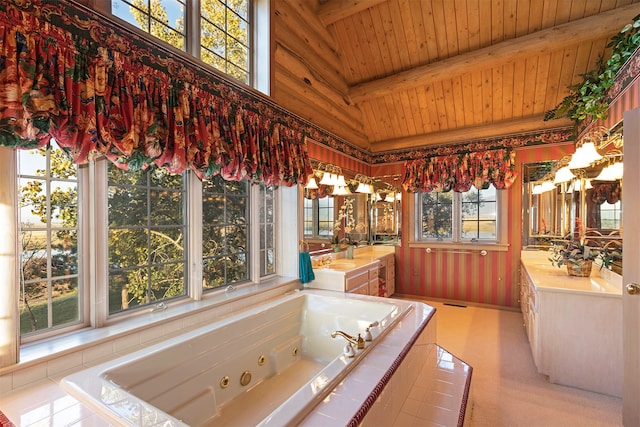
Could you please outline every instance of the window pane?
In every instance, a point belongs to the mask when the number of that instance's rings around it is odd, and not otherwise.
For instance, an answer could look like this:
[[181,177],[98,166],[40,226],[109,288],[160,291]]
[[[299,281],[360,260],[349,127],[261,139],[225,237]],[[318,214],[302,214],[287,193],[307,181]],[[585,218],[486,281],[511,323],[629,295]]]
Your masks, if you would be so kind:
[[202,239],[203,261],[203,289],[210,289],[231,284],[248,279],[249,266],[246,255],[249,249],[248,233],[249,193],[249,185],[247,181],[226,181],[218,175],[203,181],[203,210]]
[[79,256],[79,226],[80,222],[78,169],[53,140],[49,148],[45,148],[18,152],[18,202],[20,219],[21,279],[19,287],[21,317],[20,322],[21,335],[40,331],[46,331],[54,327],[69,326],[81,323],[80,280],[81,260]]
[[130,2],[123,0],[112,0],[112,13],[127,22],[180,49],[184,49],[185,19],[185,10],[184,3],[178,0],[151,0],[148,4],[147,0],[133,0]]
[[449,239],[453,238],[452,193],[422,193],[422,216],[421,220],[422,228],[422,237],[426,238]]
[[461,193],[462,202],[461,207],[462,220],[461,235],[461,239],[486,239],[495,240],[497,237],[497,204],[496,199],[497,195],[494,187],[490,186],[489,188],[480,190],[472,189],[465,193]]
[[275,212],[274,187],[260,184],[260,205],[259,209],[260,227],[260,277],[275,273]]
[[163,170],[155,169],[133,174],[134,178],[128,180],[135,182],[136,186],[121,183],[128,182],[124,176],[130,172],[119,171],[113,164],[109,164],[109,185],[108,189],[109,215],[108,251],[109,263],[109,314],[139,306],[155,303],[162,300],[186,294],[184,268],[186,256],[185,247],[186,219],[184,215],[186,196],[182,175],[172,175]]
[[52,320],[53,326],[59,326],[68,323],[80,321],[80,309],[78,289],[78,279],[74,278],[58,280],[53,282],[52,286],[53,294],[53,300],[52,305],[54,309],[52,313]]
[[20,333],[22,335],[48,328],[48,312],[50,307],[47,303],[47,282],[32,282],[24,284],[24,290],[21,294],[20,303]]

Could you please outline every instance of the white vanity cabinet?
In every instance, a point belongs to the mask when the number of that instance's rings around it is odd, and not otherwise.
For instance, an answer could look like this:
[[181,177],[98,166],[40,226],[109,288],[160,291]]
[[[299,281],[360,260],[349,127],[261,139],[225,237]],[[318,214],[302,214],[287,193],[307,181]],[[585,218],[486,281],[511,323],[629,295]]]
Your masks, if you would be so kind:
[[315,280],[304,284],[305,287],[310,288],[329,290],[376,296],[381,296],[381,291],[386,290],[386,296],[392,295],[395,291],[395,248],[391,246],[380,246],[357,248],[353,259],[340,258],[334,259],[331,263],[320,268],[314,268]]
[[536,302],[538,301],[536,288],[530,279],[523,266],[521,270],[520,297],[520,306],[523,317],[523,321],[532,352],[534,362],[538,367],[539,363],[538,329],[537,319],[538,317],[538,308]]
[[560,269],[551,265],[546,252],[522,251],[520,302],[524,323],[531,348],[534,362],[539,372],[548,376],[550,382],[619,397],[622,392],[622,283],[610,277],[606,279],[600,276],[609,270],[600,272],[598,267],[594,266],[591,277],[570,277],[564,268]]
[[378,275],[379,277],[379,282],[380,296],[384,296],[389,297],[395,293],[395,254],[389,254],[380,258],[380,263]]

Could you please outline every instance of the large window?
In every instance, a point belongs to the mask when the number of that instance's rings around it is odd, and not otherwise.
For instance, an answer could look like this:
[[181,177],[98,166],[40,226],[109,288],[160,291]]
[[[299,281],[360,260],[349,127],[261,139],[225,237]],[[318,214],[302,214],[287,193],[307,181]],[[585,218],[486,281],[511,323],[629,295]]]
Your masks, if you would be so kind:
[[[32,340],[86,326],[92,316],[99,325],[122,313],[133,313],[136,309],[191,296],[197,299],[205,292],[254,280],[277,273],[276,230],[276,187],[261,184],[253,187],[248,181],[226,181],[219,176],[201,182],[193,174],[171,175],[162,169],[150,168],[145,171],[124,171],[104,159],[81,169],[70,163],[65,153],[53,143],[50,148],[18,152],[18,198],[22,251],[22,267],[20,284],[21,337]],[[259,262],[259,272],[252,273],[251,260]],[[88,296],[93,293],[97,296],[90,306]],[[86,265],[96,265],[88,275]]]
[[199,0],[200,11],[199,16],[192,16],[186,12],[195,0],[111,0],[111,11],[116,16],[181,50],[187,50],[208,64],[246,84],[251,84],[250,60],[251,56],[251,0]]
[[434,192],[428,193],[421,193],[417,194],[418,206],[418,215],[420,227],[419,240],[430,240],[456,242],[473,242],[477,241],[498,242],[498,225],[499,199],[496,189],[491,186],[489,188],[480,190],[473,188],[466,192],[459,193],[455,192],[439,193]]
[[81,246],[79,229],[81,211],[78,203],[80,184],[77,174],[79,170],[53,142],[50,148],[18,152],[18,192],[20,212],[20,238],[22,267],[20,289],[20,331],[23,336],[37,332],[41,333],[53,329],[59,329],[82,322],[82,300],[83,292]]
[[108,170],[108,213],[109,223],[108,246],[109,284],[109,314],[142,305],[155,303],[186,294],[185,266],[186,262],[185,239],[187,227],[186,222],[186,193],[182,175],[171,175],[161,169],[139,172],[123,171],[109,163]]

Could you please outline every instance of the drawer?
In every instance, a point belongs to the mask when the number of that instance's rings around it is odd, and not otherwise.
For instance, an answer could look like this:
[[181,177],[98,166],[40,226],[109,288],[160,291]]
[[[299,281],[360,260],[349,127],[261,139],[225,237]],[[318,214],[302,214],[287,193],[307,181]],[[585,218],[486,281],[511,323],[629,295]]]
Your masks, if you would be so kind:
[[358,287],[364,284],[368,284],[369,280],[369,271],[365,269],[365,271],[347,278],[345,284],[345,291],[349,292]]

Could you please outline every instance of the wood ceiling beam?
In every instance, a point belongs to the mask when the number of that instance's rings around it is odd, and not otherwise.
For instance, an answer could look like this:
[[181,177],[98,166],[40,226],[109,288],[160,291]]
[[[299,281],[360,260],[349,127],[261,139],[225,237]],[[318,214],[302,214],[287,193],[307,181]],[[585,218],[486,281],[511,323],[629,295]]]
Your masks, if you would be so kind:
[[492,123],[472,126],[444,131],[386,140],[371,143],[370,152],[375,153],[402,149],[461,143],[481,139],[558,128],[564,128],[572,126],[574,122],[567,118],[548,121],[544,121],[544,114]]
[[351,100],[355,102],[375,98],[439,81],[461,75],[470,70],[481,70],[529,57],[535,57],[588,41],[601,39],[607,37],[618,31],[635,16],[640,13],[640,4],[636,3],[585,18],[498,43],[487,47],[401,72],[393,75],[352,86],[349,93]]
[[327,26],[335,22],[360,12],[376,5],[388,1],[386,0],[329,0],[318,7],[317,14],[323,24]]

